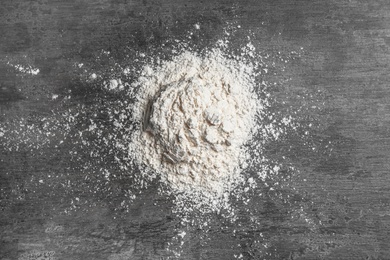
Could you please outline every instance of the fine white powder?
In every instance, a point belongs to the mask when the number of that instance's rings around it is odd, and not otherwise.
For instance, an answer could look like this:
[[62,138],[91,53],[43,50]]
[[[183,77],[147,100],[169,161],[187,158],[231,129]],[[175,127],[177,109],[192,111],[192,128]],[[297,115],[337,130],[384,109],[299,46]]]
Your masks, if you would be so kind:
[[220,50],[214,48],[202,57],[197,54],[188,51],[154,67],[145,66],[141,76],[133,86],[138,89],[133,112],[135,121],[140,123],[129,147],[129,153],[138,163],[146,165],[145,171],[150,170],[150,178],[154,177],[153,172],[160,176],[162,181],[176,194],[184,194],[191,199],[207,198],[214,202],[223,197],[231,190],[240,178],[240,170],[244,167],[247,154],[243,146],[251,139],[255,124],[255,117],[260,105],[256,103],[252,73],[253,68],[239,61],[226,58]]

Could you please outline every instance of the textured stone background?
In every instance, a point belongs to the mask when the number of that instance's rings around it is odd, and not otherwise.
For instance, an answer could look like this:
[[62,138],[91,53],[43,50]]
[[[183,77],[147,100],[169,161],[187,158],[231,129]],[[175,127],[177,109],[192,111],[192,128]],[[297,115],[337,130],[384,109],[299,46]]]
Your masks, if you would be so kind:
[[[121,203],[125,197],[128,177],[120,175],[108,184],[90,172],[88,182],[81,168],[85,163],[100,164],[87,156],[77,165],[68,151],[83,153],[70,139],[60,147],[48,145],[33,151],[26,144],[9,151],[8,146],[23,137],[17,125],[13,125],[14,137],[0,142],[0,259],[166,259],[175,256],[172,247],[181,252],[179,259],[235,259],[234,255],[243,259],[390,259],[390,152],[390,89],[389,85],[390,3],[380,0],[290,0],[196,1],[168,0],[164,1],[112,0],[89,1],[85,0],[51,1],[1,0],[0,12],[0,126],[22,118],[35,125],[54,111],[63,111],[79,104],[95,108],[117,98],[85,86],[74,64],[82,63],[104,73],[114,62],[125,63],[139,51],[149,52],[168,39],[183,39],[197,22],[202,28],[192,39],[193,45],[200,49],[209,46],[222,36],[227,22],[239,24],[242,30],[233,37],[231,45],[240,45],[250,30],[255,48],[278,58],[267,80],[279,83],[269,90],[275,100],[272,108],[279,117],[294,115],[302,127],[298,131],[266,146],[266,157],[288,166],[270,181],[272,189],[263,185],[249,195],[252,199],[249,205],[243,205],[237,220],[233,224],[216,214],[208,216],[209,228],[181,227],[180,220],[171,213],[170,199],[158,196],[153,185],[128,206],[128,211],[121,210]],[[37,76],[21,74],[6,62],[35,66],[41,70]],[[65,105],[50,98],[56,93],[61,101],[71,92],[73,98]],[[185,229],[187,233],[180,251],[177,231]],[[110,58],[95,60],[101,50],[110,51]],[[296,58],[286,57],[293,51],[300,51]],[[283,54],[289,62],[281,65]],[[305,126],[310,133],[304,138]],[[34,140],[34,132],[28,137]],[[108,158],[105,167],[111,163]]]

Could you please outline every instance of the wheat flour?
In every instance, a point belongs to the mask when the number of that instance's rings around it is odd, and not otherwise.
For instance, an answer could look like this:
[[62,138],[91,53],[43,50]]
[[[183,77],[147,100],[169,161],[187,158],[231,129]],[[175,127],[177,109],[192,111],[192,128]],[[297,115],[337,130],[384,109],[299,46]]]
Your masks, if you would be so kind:
[[140,123],[129,147],[129,152],[138,163],[145,164],[151,178],[155,176],[152,171],[161,177],[163,183],[167,183],[174,193],[184,193],[199,198],[196,194],[202,194],[202,199],[207,198],[220,198],[233,187],[239,178],[241,168],[245,165],[246,153],[243,145],[251,139],[255,123],[255,116],[260,106],[256,103],[253,86],[252,67],[238,61],[226,58],[219,49],[213,49],[203,56],[187,51],[168,61],[154,67],[145,66],[141,77],[132,86],[139,89],[136,96],[138,100],[133,109],[134,119]]

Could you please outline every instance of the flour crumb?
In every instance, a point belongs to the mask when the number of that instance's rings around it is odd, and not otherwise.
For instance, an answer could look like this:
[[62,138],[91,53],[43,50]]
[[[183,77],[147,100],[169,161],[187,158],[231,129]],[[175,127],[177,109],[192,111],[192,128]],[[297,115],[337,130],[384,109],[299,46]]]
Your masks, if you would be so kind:
[[95,80],[97,77],[96,73],[92,73],[90,76],[90,78],[91,80]]

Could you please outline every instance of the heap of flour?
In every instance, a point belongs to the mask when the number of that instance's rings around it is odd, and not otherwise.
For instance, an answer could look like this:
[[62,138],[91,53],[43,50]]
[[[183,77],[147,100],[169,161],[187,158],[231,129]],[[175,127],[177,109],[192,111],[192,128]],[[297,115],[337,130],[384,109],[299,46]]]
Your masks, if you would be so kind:
[[220,50],[214,49],[202,56],[192,52],[187,51],[175,57],[170,61],[165,61],[153,66],[148,65],[143,68],[142,75],[133,86],[136,91],[136,102],[132,110],[134,118],[139,125],[129,146],[129,154],[141,165],[145,165],[143,171],[152,178],[157,174],[165,184],[177,193],[196,194],[206,194],[210,196],[219,197],[232,189],[240,178],[240,171],[244,167],[247,154],[243,145],[251,139],[254,129],[258,107],[255,96],[252,66],[236,60],[226,58]]

